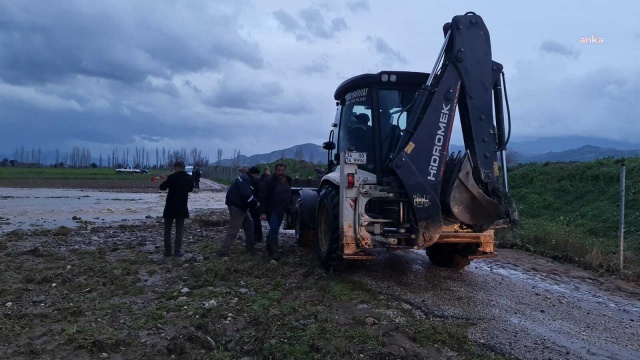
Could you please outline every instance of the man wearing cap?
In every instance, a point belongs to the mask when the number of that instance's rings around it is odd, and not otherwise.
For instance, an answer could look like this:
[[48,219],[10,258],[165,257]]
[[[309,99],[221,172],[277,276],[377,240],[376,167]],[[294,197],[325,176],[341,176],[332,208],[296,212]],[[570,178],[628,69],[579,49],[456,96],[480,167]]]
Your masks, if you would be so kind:
[[243,164],[238,167],[238,171],[242,174],[246,174],[250,168],[249,165]]
[[249,169],[249,166],[244,165],[237,168],[241,173],[233,182],[227,191],[225,203],[228,207],[230,219],[222,246],[218,254],[219,257],[228,257],[232,246],[241,228],[244,230],[246,250],[251,253],[255,253],[254,242],[253,220],[248,210],[251,208],[256,208],[260,205],[257,198],[252,195],[252,179],[258,179],[260,175],[259,169]]

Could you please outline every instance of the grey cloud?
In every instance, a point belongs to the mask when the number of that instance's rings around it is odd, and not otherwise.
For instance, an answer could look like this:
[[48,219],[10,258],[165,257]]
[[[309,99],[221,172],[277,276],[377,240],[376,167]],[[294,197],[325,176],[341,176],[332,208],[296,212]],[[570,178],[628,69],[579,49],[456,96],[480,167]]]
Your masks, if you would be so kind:
[[286,32],[295,33],[299,30],[299,24],[297,20],[293,16],[287,12],[281,9],[273,13],[274,18],[276,19]]
[[353,12],[357,12],[361,11],[366,12],[370,11],[369,3],[365,0],[358,0],[356,1],[350,1],[346,3],[347,8]]
[[[640,123],[634,121],[637,117],[637,108],[627,105],[634,102],[640,95],[640,67],[626,68],[622,70],[605,66],[593,67],[591,71],[582,73],[566,72],[572,66],[569,62],[553,67],[553,59],[548,59],[544,62],[524,61],[517,66],[517,77],[510,81],[509,95],[514,126],[514,133],[526,134],[531,137],[573,135],[615,138],[636,142],[640,131]],[[530,89],[537,89],[534,93]]]
[[284,90],[281,84],[274,82],[265,82],[267,83],[255,84],[244,87],[223,87],[209,104],[215,107],[221,107],[257,110],[261,109],[261,105],[270,102],[268,101],[283,94]]
[[340,17],[334,18],[329,21],[326,20],[322,11],[317,8],[310,7],[304,9],[299,12],[300,21],[284,10],[279,10],[273,13],[274,18],[282,27],[284,31],[295,35],[297,40],[309,42],[315,38],[326,39],[336,38],[337,34],[348,29],[348,25],[344,18]]
[[385,40],[379,37],[367,36],[366,40],[372,45],[374,50],[382,56],[385,61],[390,62],[399,62],[407,64],[406,58],[399,52],[391,48]]
[[184,82],[184,86],[186,86],[198,93],[202,93],[202,90],[195,85],[188,79],[187,78]]
[[557,54],[569,58],[578,58],[579,52],[573,50],[559,42],[554,40],[546,40],[541,43],[540,49],[541,51],[553,54]]
[[302,66],[300,70],[303,74],[322,74],[327,72],[330,68],[326,60],[322,59],[324,60],[317,60],[310,64]]
[[157,3],[150,7],[141,3],[88,3],[81,1],[59,2],[43,2],[35,0],[26,0],[18,2],[0,2],[0,79],[13,84],[46,83],[57,82],[76,75],[109,79],[126,83],[141,82],[150,75],[166,79],[177,73],[219,68],[221,64],[230,61],[241,62],[253,68],[261,68],[263,64],[258,45],[247,40],[235,30],[236,20],[233,16],[206,10],[205,6],[187,21],[179,16],[165,16],[175,9],[167,3]]
[[344,18],[339,17],[341,18],[336,18],[332,19],[331,26],[331,30],[334,34],[348,29],[348,25]]
[[147,141],[153,143],[158,143],[162,141],[162,137],[154,136],[142,135],[141,138],[142,140]]
[[204,103],[215,108],[223,108],[243,110],[261,111],[267,113],[284,113],[295,114],[304,111],[304,105],[306,102],[301,95],[294,100],[290,97],[285,97],[285,90],[281,83],[270,81],[264,82],[236,77],[232,75],[225,75],[218,85],[217,91]]
[[[129,107],[130,115],[123,114],[120,110],[123,103],[118,103],[111,111],[89,113],[85,112],[65,111],[52,112],[45,109],[35,108],[29,104],[12,102],[0,99],[0,105],[7,117],[3,117],[2,131],[4,140],[0,149],[8,153],[18,146],[22,145],[39,147],[50,150],[58,147],[62,144],[79,142],[112,148],[132,145],[137,137],[160,146],[168,140],[179,141],[189,144],[192,137],[209,131],[205,124],[192,121],[175,121],[179,115],[178,109],[174,109],[169,106],[157,106],[157,109],[168,110],[161,114],[140,111],[135,107]],[[28,118],[29,125],[27,130],[22,123]]]
[[300,17],[305,25],[306,29],[316,36],[322,38],[327,39],[331,37],[329,29],[325,28],[325,23],[324,18],[322,14],[319,9],[313,8],[307,8],[300,11]]

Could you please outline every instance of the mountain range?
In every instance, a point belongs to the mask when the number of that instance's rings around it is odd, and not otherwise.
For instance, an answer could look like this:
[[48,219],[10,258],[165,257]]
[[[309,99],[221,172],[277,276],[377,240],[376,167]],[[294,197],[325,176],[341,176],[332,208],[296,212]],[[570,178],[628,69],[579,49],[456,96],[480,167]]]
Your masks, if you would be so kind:
[[[587,161],[610,157],[616,158],[640,156],[640,144],[592,137],[566,136],[568,137],[547,137],[522,141],[511,141],[508,145],[508,150],[512,152],[517,163],[542,162],[562,162]],[[281,158],[300,158],[301,153],[303,160],[320,163],[327,163],[327,153],[320,145],[307,143],[263,154],[257,154],[249,156],[241,155],[237,163],[255,164],[270,163]],[[454,152],[464,150],[464,146],[451,143],[449,151]],[[232,159],[225,159],[220,162],[225,166],[233,163]]]
[[[615,158],[640,156],[640,143],[625,142],[593,137],[566,136],[568,137],[547,137],[527,140],[511,141],[508,145],[508,151],[512,152],[517,163],[542,162],[561,162],[588,161],[600,158],[614,157]],[[300,159],[320,164],[327,164],[327,152],[318,144],[306,143],[266,153],[250,155],[241,155],[237,160],[227,159],[221,159],[221,165],[242,164],[257,164],[270,163],[282,158]],[[456,152],[465,148],[461,145],[450,144],[449,152]],[[54,158],[53,151],[44,152],[43,157],[48,163]],[[0,154],[0,159],[5,158],[11,159],[11,154]],[[95,156],[92,160],[98,164],[99,160]]]

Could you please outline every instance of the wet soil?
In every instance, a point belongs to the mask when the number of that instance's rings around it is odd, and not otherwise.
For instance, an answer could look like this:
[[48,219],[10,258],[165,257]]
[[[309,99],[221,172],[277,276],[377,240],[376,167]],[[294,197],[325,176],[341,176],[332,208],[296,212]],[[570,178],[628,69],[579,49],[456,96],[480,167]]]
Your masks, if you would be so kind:
[[[202,212],[186,222],[184,250],[188,253],[184,258],[165,258],[162,254],[162,227],[160,219],[140,220],[136,224],[82,225],[73,229],[65,227],[24,231],[15,230],[0,237],[0,275],[3,286],[0,292],[0,358],[25,359],[337,359],[353,358],[382,359],[472,358],[493,356],[493,352],[468,340],[464,332],[455,332],[424,321],[416,326],[414,310],[386,296],[375,296],[349,282],[319,270],[312,253],[295,245],[290,233],[282,233],[283,256],[280,262],[271,261],[260,242],[257,255],[246,254],[237,243],[229,259],[214,258],[229,219],[225,210]],[[453,350],[439,345],[449,336],[457,336]]]
[[[192,254],[183,261],[168,261],[161,256],[161,215],[164,194],[81,192],[62,198],[52,191],[36,190],[19,198],[0,187],[0,264],[1,288],[0,358],[151,358],[279,358],[353,358],[487,358],[503,356],[524,359],[640,359],[640,288],[633,284],[516,250],[499,249],[497,258],[477,260],[460,272],[433,267],[423,252],[381,252],[375,260],[358,263],[350,273],[331,276],[319,270],[312,250],[296,247],[289,231],[281,233],[286,254],[281,264],[272,264],[262,251],[256,259],[244,254],[237,243],[234,253],[237,259],[224,263],[212,257],[223,236],[226,213],[224,209],[222,187],[195,192],[190,198],[190,209],[201,218],[187,223],[186,250]],[[102,222],[91,221],[91,211],[110,206],[116,215]],[[41,206],[25,210],[24,221],[17,221],[13,214],[36,197]],[[50,223],[58,214],[61,218],[82,217],[65,227]],[[290,312],[296,325],[277,321]],[[29,227],[40,218],[50,221],[41,226]],[[57,201],[69,201],[83,206],[62,205]],[[337,341],[331,342],[321,334],[329,334]],[[448,332],[434,325],[456,328]],[[471,344],[465,343],[466,335],[475,341]]]
[[498,250],[498,257],[475,261],[462,271],[451,271],[433,266],[421,251],[381,253],[375,261],[360,264],[351,276],[364,282],[371,288],[421,309],[429,317],[441,319],[457,319],[470,323],[469,333],[473,338],[499,352],[522,359],[640,359],[640,289],[634,284],[607,277],[597,277],[588,271],[516,250]]

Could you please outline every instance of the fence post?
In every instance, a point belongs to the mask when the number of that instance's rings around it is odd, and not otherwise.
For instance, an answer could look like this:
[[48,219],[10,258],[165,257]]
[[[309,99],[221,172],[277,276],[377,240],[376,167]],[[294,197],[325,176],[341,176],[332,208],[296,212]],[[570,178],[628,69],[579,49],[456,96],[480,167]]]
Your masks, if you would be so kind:
[[620,193],[621,197],[620,204],[620,224],[619,228],[620,240],[620,249],[619,247],[620,255],[620,272],[624,271],[623,270],[624,262],[624,226],[625,204],[625,177],[626,167],[624,162],[622,162],[620,172]]

